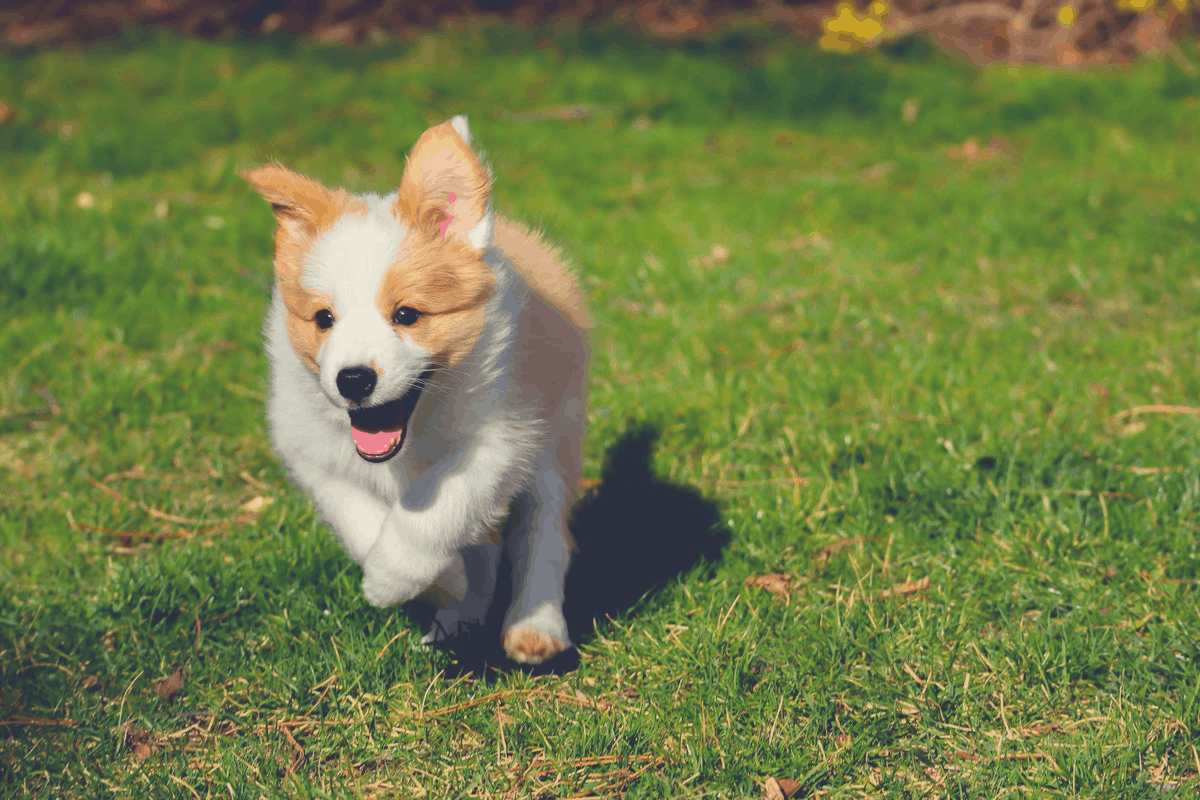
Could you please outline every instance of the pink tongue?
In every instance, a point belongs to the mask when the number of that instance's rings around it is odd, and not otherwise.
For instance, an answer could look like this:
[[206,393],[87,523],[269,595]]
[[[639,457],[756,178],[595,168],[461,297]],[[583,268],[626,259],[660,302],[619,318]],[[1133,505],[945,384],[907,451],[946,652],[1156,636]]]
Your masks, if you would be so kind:
[[352,438],[360,451],[369,455],[378,455],[388,452],[401,437],[404,429],[397,431],[384,431],[376,433],[369,433],[358,429],[352,426]]

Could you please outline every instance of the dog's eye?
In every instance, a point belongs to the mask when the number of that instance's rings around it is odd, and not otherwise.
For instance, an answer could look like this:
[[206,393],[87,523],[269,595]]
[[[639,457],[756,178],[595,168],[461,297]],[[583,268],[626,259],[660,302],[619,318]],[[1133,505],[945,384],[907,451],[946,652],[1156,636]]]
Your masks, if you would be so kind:
[[420,312],[410,307],[400,307],[395,312],[393,318],[394,324],[404,326],[410,326],[416,323],[420,316]]
[[315,316],[315,321],[319,328],[324,329],[328,329],[332,327],[334,323],[334,319],[332,313],[327,309],[320,309]]

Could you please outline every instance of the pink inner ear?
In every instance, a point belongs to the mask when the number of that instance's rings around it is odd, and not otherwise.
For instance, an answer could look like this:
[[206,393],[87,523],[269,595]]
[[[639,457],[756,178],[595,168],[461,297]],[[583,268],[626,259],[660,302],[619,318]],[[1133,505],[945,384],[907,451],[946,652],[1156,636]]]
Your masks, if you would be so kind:
[[[444,213],[446,214],[446,219],[439,224],[439,229],[443,238],[446,238],[447,234],[447,229],[455,217],[450,214],[448,206]],[[448,203],[453,203],[457,200],[455,192],[448,193]]]

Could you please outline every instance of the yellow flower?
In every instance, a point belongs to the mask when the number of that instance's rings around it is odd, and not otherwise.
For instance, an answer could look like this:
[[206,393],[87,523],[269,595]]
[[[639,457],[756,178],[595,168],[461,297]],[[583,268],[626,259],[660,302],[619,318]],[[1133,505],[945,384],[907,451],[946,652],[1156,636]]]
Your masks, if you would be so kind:
[[1062,27],[1069,27],[1076,21],[1076,14],[1075,9],[1068,5],[1064,5],[1059,9],[1057,17],[1059,22]]
[[1172,3],[1175,5],[1179,12],[1185,12],[1188,10],[1189,4],[1188,0],[1172,0]]
[[[822,25],[824,33],[818,44],[826,49],[849,50],[872,44],[883,35],[883,27],[879,20],[871,16],[858,16],[848,2],[842,2],[836,7],[834,16],[823,20]],[[872,7],[883,5],[886,11],[886,5],[879,0]]]
[[[881,19],[889,13],[889,6],[882,0],[875,0],[870,7],[870,15],[878,19]],[[1186,2],[1186,0],[1175,0],[1178,1]]]
[[1142,13],[1154,8],[1158,0],[1118,0],[1117,6],[1123,10],[1131,10],[1140,13]]

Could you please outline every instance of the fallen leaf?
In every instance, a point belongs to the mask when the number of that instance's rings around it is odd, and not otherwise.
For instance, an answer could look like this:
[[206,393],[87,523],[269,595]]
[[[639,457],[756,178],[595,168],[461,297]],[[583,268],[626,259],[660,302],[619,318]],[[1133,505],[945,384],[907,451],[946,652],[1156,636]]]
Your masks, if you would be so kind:
[[744,582],[748,586],[756,586],[764,589],[780,598],[785,600],[789,598],[793,583],[792,576],[776,573],[750,577]]
[[85,691],[90,690],[97,687],[100,682],[98,678],[92,674],[83,679],[80,685],[80,688]]
[[1119,428],[1119,434],[1124,437],[1134,436],[1146,430],[1148,424],[1143,421],[1135,420]]
[[765,780],[763,800],[788,800],[796,796],[801,785],[798,781],[787,779],[777,779],[773,777],[769,777]]
[[258,496],[249,501],[241,507],[245,511],[254,514],[260,513],[265,508],[273,504],[274,499],[271,497]]
[[926,590],[930,588],[931,584],[930,578],[927,576],[915,581],[907,581],[897,586],[882,591],[880,596],[885,599],[895,596],[902,596],[912,594]]
[[880,180],[888,175],[897,168],[895,162],[887,161],[875,165],[860,172],[857,177],[861,180],[868,181]]
[[[867,541],[862,537],[853,537],[851,538],[841,539],[825,546],[818,550],[817,555],[818,560],[823,562],[828,560],[837,552],[842,549]],[[830,509],[829,512],[823,512],[822,514],[845,508],[844,506],[837,509]],[[812,516],[817,518],[817,515]]]
[[1014,150],[1012,144],[1003,138],[994,136],[989,141],[986,147],[981,147],[978,140],[974,137],[970,137],[960,146],[950,148],[947,152],[950,158],[972,162],[979,162],[988,161],[1002,155],[1013,156]]
[[183,679],[184,675],[181,670],[177,670],[163,679],[153,684],[153,691],[160,699],[169,700],[183,690]]
[[140,762],[152,755],[154,750],[150,743],[151,735],[146,731],[140,728],[134,720],[127,720],[122,727],[123,743],[130,747],[136,760]]

